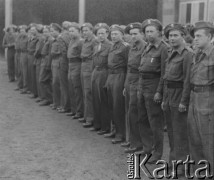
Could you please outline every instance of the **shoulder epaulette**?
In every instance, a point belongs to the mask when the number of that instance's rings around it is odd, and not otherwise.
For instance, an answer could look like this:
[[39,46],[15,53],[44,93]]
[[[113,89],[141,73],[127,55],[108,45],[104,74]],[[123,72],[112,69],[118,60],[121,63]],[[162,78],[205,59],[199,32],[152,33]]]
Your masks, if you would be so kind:
[[169,49],[170,46],[166,41],[162,40],[161,43],[162,41],[164,45],[165,44]]
[[122,42],[123,45],[127,47],[127,46],[131,45],[130,44],[126,42]]

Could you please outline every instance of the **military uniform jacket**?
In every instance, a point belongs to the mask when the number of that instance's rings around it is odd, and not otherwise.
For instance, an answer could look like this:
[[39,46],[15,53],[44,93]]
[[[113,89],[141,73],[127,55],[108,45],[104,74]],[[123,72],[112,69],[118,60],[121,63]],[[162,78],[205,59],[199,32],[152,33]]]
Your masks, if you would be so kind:
[[[169,104],[173,106],[179,106],[177,105],[182,104],[188,107],[190,95],[190,68],[193,56],[193,51],[183,45],[177,50],[172,50],[167,60],[166,61],[166,66],[164,78],[165,86],[163,102],[169,101]],[[177,88],[176,86],[169,90],[167,87],[168,83],[181,85],[183,86]]]
[[37,36],[33,36],[35,37],[29,37],[28,43],[28,47],[27,50],[28,48],[28,52],[30,55],[34,55],[36,48],[37,43],[39,39],[38,40]]
[[20,35],[19,39],[20,37],[19,42],[20,40],[19,44],[21,52],[23,52],[27,53],[28,45],[28,43],[29,39],[27,34],[25,32],[24,34],[20,34]]
[[159,41],[159,42],[153,45],[152,44],[148,44],[146,48],[141,57],[141,61],[139,69],[139,72],[143,74],[147,74],[147,73],[151,74],[155,74],[160,76],[160,80],[156,92],[163,93],[163,79],[165,68],[165,62],[168,56],[168,48],[165,42],[161,41]]
[[20,52],[20,44],[21,34],[18,34],[16,38],[15,44],[15,48],[17,52]]
[[4,37],[3,36],[3,41],[2,46],[5,48],[14,48],[15,47],[16,35],[13,33],[6,33]]
[[74,38],[73,40],[72,38],[69,44],[67,55],[68,60],[69,59],[73,59],[73,62],[75,58],[75,61],[81,62],[81,57],[80,59],[81,53],[83,42],[83,40],[79,38]]
[[93,58],[93,69],[96,68],[102,68],[107,69],[108,65],[108,57],[110,49],[112,45],[112,44],[109,40],[105,40],[103,43],[97,44],[96,45],[94,49]]
[[108,58],[108,67],[110,70],[121,69],[119,68],[126,69],[127,67],[128,58],[129,48],[130,48],[129,44],[123,41],[120,41],[116,43],[111,46]]
[[41,54],[43,58],[41,64],[41,66],[44,66],[48,69],[52,68],[51,67],[51,61],[52,63],[51,54],[51,47],[53,42],[53,38],[50,36],[51,37],[46,37],[45,42],[44,40],[44,45],[41,51]]
[[43,47],[45,43],[45,36],[40,34],[37,36],[38,40],[36,44],[36,46],[34,54],[35,58],[39,59],[40,58],[42,57],[41,52]]
[[198,85],[214,85],[214,49],[213,45],[210,44],[208,48],[205,50],[203,52],[198,50],[194,56],[193,59],[191,66],[191,71],[190,80],[191,84]]
[[97,42],[96,41],[94,36],[89,37],[91,38],[85,39],[84,39],[82,48],[81,53],[81,57],[83,62],[85,61],[89,61],[87,60],[91,61],[92,59],[93,54],[94,52],[94,48]]
[[136,43],[131,46],[129,51],[128,58],[128,66],[127,64],[128,69],[128,73],[126,77],[125,86],[129,85],[130,84],[138,82],[139,76],[139,71],[138,69],[140,64],[141,58],[141,56],[143,52],[144,51],[146,46],[146,42],[142,40],[138,42],[137,41],[137,45]]

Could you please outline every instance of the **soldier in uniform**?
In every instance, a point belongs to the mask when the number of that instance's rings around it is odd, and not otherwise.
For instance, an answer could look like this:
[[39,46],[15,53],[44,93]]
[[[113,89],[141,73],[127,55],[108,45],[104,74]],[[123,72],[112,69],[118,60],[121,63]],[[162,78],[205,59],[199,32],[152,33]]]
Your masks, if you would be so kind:
[[87,128],[92,126],[94,117],[93,112],[92,98],[91,85],[92,64],[92,56],[94,51],[94,47],[96,44],[95,37],[93,33],[93,26],[89,23],[84,23],[81,27],[81,29],[84,40],[81,53],[82,62],[81,67],[81,76],[83,92],[84,102],[84,118],[86,122],[84,124],[83,122],[83,127]]
[[26,94],[29,89],[28,84],[28,49],[27,51],[28,44],[28,40],[29,38],[27,33],[28,29],[29,28],[20,28],[19,44],[20,52],[20,62],[21,74],[21,78],[23,82],[23,89],[21,90],[21,94]]
[[20,41],[22,34],[21,32],[24,27],[26,30],[27,26],[22,25],[24,26],[19,26],[18,29],[18,33],[15,44],[16,53],[15,56],[15,65],[16,69],[17,73],[16,71],[17,83],[17,88],[14,90],[21,90],[23,87],[23,80],[21,70],[21,63],[20,58],[21,52],[20,45]]
[[52,75],[52,81],[53,99],[53,103],[51,106],[52,109],[54,110],[60,107],[61,102],[60,101],[60,82],[59,75],[60,77],[59,67],[60,63],[61,49],[58,40],[58,38],[60,34],[62,29],[61,29],[60,25],[56,23],[52,23],[51,26],[50,30],[51,34],[53,37],[54,38],[53,41],[51,48],[51,57],[52,61],[51,65]]
[[123,29],[119,26],[118,25],[115,25],[111,26],[111,37],[113,44],[110,49],[109,55],[108,58],[108,64],[109,72],[105,87],[106,86],[107,89],[108,95],[109,109],[111,114],[112,121],[115,126],[116,133],[115,135],[115,139],[111,140],[113,144],[124,142],[125,138],[125,99],[123,95],[124,84],[126,75],[127,62],[128,60],[129,44],[123,41],[123,37],[124,33]]
[[[139,73],[138,68],[140,64],[141,58],[141,56],[146,46],[146,42],[143,39],[142,28],[142,24],[137,22],[136,23],[132,23],[128,25],[125,29],[126,33],[130,35],[132,39],[128,57],[128,67],[125,84],[124,87],[124,92],[126,108],[126,134],[129,135],[127,140],[130,144],[130,147],[126,149],[125,150],[126,153],[134,153],[135,151],[142,150],[142,143],[140,137],[138,125],[138,118],[137,97],[137,89],[139,78]],[[126,146],[126,143],[121,145]]]
[[72,116],[73,119],[78,119],[83,117],[83,113],[84,109],[83,104],[83,95],[81,81],[81,56],[80,58],[82,47],[83,41],[81,38],[80,30],[80,26],[76,23],[72,23],[69,29],[70,37],[71,35],[71,40],[69,44],[67,55],[67,57],[69,61],[69,71],[68,75],[69,89],[70,100],[71,108],[71,113],[66,114],[69,116]]
[[190,102],[189,106],[188,119],[188,130],[190,146],[190,151],[191,157],[196,163],[196,168],[199,161],[202,160],[207,160],[211,165],[210,169],[212,175],[214,167],[213,161],[214,151],[214,113],[213,109],[214,105],[214,48],[211,42],[213,36],[214,30],[213,24],[204,21],[200,21],[195,24],[192,34],[194,34],[194,40],[197,50],[193,58],[193,61],[191,65],[190,79],[191,87]]
[[67,52],[68,48],[71,38],[69,34],[68,30],[71,24],[70,22],[66,21],[65,20],[62,24],[62,31],[57,40],[58,41],[61,53],[60,52],[59,71],[60,88],[61,94],[61,108],[58,109],[58,112],[61,113],[66,113],[70,112],[70,102],[69,91],[68,74],[68,70],[69,68],[68,63]]
[[106,82],[108,74],[108,56],[112,43],[107,39],[109,34],[109,26],[105,23],[98,23],[95,27],[95,33],[97,37],[97,39],[99,43],[95,46],[94,50],[93,59],[93,69],[91,82],[92,84],[92,98],[94,113],[94,118],[93,127],[89,130],[94,131],[98,131],[98,134],[101,135],[109,132],[110,128],[110,120],[108,108],[108,100],[106,91],[104,90],[104,86]]
[[15,80],[15,40],[16,42],[15,27],[13,26],[11,26],[6,29],[5,37],[4,35],[2,46],[5,48],[7,48],[7,66],[8,72],[9,82],[14,82]]
[[40,69],[39,81],[41,89],[42,98],[43,96],[44,100],[38,105],[43,106],[45,106],[51,104],[53,100],[52,93],[52,85],[51,87],[52,80],[51,63],[51,59],[50,52],[52,43],[54,38],[52,37],[50,33],[50,29],[48,26],[44,26],[43,32],[44,38],[44,45],[41,51],[41,55],[42,57]]
[[39,82],[40,68],[42,57],[42,56],[41,52],[44,45],[45,39],[44,35],[43,34],[43,25],[39,24],[37,24],[37,32],[38,30],[37,38],[38,40],[36,44],[36,47],[34,55],[35,59],[36,73],[36,84],[38,95],[38,100],[37,98],[36,102],[39,102],[45,99],[44,95],[42,95],[40,83]]
[[[164,33],[166,38],[168,39],[172,49],[166,62],[166,66],[164,78],[164,94],[162,102],[162,108],[164,111],[169,139],[170,150],[169,159],[170,166],[172,167],[172,160],[181,160],[185,161],[189,153],[187,133],[187,112],[189,103],[190,91],[190,67],[192,60],[192,56],[193,54],[190,48],[186,47],[184,39],[187,33],[186,29],[180,24],[170,24],[165,27]],[[182,175],[184,169],[178,168],[177,173],[178,175]]]
[[161,107],[162,98],[163,90],[163,78],[165,67],[165,60],[167,59],[168,53],[166,44],[162,40],[161,33],[162,29],[162,25],[158,20],[154,19],[146,19],[142,24],[144,34],[145,33],[148,44],[142,56],[140,65],[139,70],[140,74],[138,94],[138,105],[139,125],[141,138],[143,145],[143,151],[137,151],[136,154],[151,154],[153,149],[153,155],[149,162],[152,163],[157,161],[162,157],[163,149],[163,113]]
[[36,45],[38,41],[37,35],[38,37],[38,32],[36,26],[36,24],[31,24],[30,27],[29,32],[28,49],[28,87],[32,94],[30,97],[33,98],[37,98],[38,96],[37,86],[36,79],[36,60],[34,54],[35,54],[36,46]]

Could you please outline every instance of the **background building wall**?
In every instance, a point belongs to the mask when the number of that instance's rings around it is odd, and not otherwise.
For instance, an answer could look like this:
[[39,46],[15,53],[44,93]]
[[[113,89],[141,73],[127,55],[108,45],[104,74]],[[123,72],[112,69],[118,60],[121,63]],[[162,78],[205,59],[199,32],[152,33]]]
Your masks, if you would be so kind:
[[[99,22],[105,22],[111,25],[116,23],[121,24],[127,25],[128,23],[140,21],[141,22],[147,18],[157,18],[157,8],[158,0],[86,0],[85,15],[85,21],[90,22],[94,25]],[[65,20],[78,22],[78,10],[79,0],[13,0],[13,24],[19,25],[24,24],[28,24],[32,22],[36,23],[49,24],[55,22],[61,24]],[[4,27],[4,0],[0,0],[0,19],[1,17],[0,25],[1,31]],[[0,31],[0,41],[2,42],[3,33],[4,32]],[[1,46],[1,52],[3,52]]]

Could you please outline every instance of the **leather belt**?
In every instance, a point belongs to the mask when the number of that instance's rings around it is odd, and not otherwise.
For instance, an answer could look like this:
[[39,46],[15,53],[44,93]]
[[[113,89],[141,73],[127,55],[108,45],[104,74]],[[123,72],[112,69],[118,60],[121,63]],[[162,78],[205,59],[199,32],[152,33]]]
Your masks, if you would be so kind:
[[181,81],[167,81],[167,88],[171,89],[182,88],[183,88],[183,82]]
[[141,78],[144,79],[155,79],[160,78],[161,74],[160,76],[160,73],[140,73]]
[[95,69],[98,71],[107,70],[109,68],[102,66],[104,67],[100,66],[95,66]]
[[90,58],[82,58],[82,62],[88,62],[93,60]]
[[125,73],[126,71],[126,69],[124,68],[120,68],[118,69],[109,69],[108,72],[110,74],[116,74]]
[[204,92],[213,91],[214,89],[214,84],[210,85],[197,85],[191,84],[191,91],[196,92]]
[[27,51],[29,50],[20,50],[20,52],[25,53],[29,52]]
[[81,62],[81,58],[77,57],[75,58],[69,58],[69,63],[72,63]]
[[132,69],[128,69],[128,73],[139,74],[139,70],[137,69],[130,68]]

